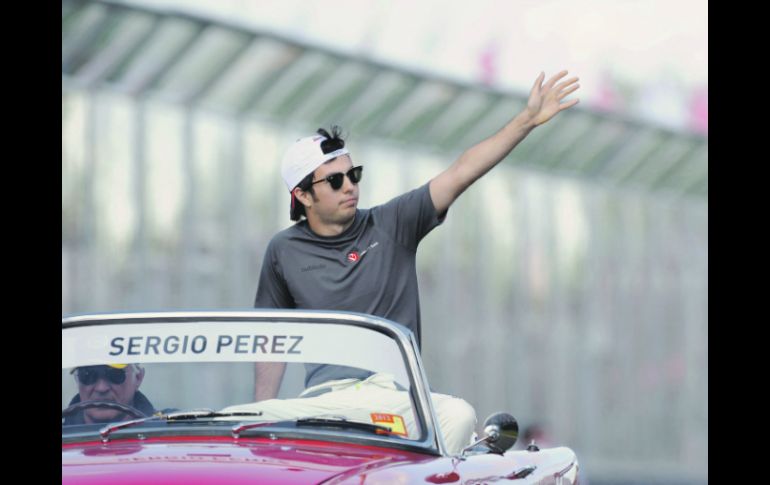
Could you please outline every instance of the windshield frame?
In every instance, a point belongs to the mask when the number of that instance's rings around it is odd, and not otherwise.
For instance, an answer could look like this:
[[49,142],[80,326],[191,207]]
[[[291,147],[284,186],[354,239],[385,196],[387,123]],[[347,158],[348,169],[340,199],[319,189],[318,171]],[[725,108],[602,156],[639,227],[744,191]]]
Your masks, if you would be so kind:
[[[370,329],[381,333],[395,340],[403,359],[410,383],[410,394],[420,426],[424,428],[423,439],[404,441],[378,436],[364,437],[347,433],[343,429],[336,433],[310,428],[299,432],[295,429],[285,429],[286,433],[277,431],[288,438],[317,437],[324,439],[340,436],[345,439],[334,440],[420,450],[432,454],[447,455],[442,437],[437,431],[437,419],[430,396],[429,387],[414,334],[404,326],[386,319],[358,313],[316,310],[250,309],[231,311],[174,311],[85,314],[62,317],[62,333],[68,329],[88,326],[126,324],[162,324],[206,321],[255,322],[268,322],[275,321],[305,323],[320,323],[348,325]],[[157,432],[167,437],[175,427],[153,425],[159,421],[150,421],[114,433],[115,437],[140,431],[151,434]],[[76,433],[66,433],[62,429],[62,440],[67,442],[98,437],[98,430],[86,434],[79,425]],[[275,427],[268,426],[259,431],[245,433],[244,437],[265,434],[261,431],[277,432]],[[228,430],[234,422],[221,422]]]

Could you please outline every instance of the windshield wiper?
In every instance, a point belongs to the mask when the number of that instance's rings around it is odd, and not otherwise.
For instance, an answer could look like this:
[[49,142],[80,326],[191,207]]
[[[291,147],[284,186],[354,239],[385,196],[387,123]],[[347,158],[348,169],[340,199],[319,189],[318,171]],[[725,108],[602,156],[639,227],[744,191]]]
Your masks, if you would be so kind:
[[[294,421],[276,421],[241,423],[232,427],[231,431],[234,438],[238,439],[243,431],[254,428],[274,425],[278,423],[293,423],[297,426],[324,427],[332,427],[357,429],[383,435],[394,436],[391,427],[364,422],[347,420],[343,417],[308,417],[298,419]],[[193,410],[176,412],[165,414],[157,414],[149,417],[128,421],[109,424],[99,430],[103,443],[109,442],[109,435],[114,431],[150,421],[182,421],[195,420],[203,418],[247,416],[261,416],[263,412],[219,412],[208,409]]]
[[260,416],[264,413],[260,411],[256,412],[219,412],[208,409],[196,409],[198,410],[183,411],[171,413],[162,416],[160,417],[166,420],[171,421],[192,420],[201,418],[220,417],[249,416]]
[[210,409],[199,409],[195,410],[174,412],[165,414],[160,413],[144,418],[121,422],[111,423],[105,426],[99,430],[103,443],[109,442],[109,435],[114,431],[129,427],[149,421],[161,420],[166,421],[180,421],[193,420],[202,418],[219,417],[244,416],[261,416],[263,412],[217,412]]
[[109,440],[109,436],[113,431],[149,421],[154,420],[158,420],[162,418],[157,415],[147,417],[128,421],[121,422],[111,423],[103,427],[99,431],[103,443],[107,443]]
[[317,427],[335,427],[365,430],[377,434],[381,434],[391,436],[396,436],[389,427],[358,421],[351,421],[341,416],[334,416],[332,417],[308,417],[295,420],[271,421],[251,423],[243,423],[233,426],[232,430],[232,434],[235,439],[239,439],[242,432],[250,429],[278,425],[286,425],[293,424],[298,427],[302,426]]
[[364,422],[349,420],[343,417],[309,417],[296,420],[296,426],[320,426],[318,427],[328,426],[365,430],[379,434],[393,435],[392,429],[390,427]]

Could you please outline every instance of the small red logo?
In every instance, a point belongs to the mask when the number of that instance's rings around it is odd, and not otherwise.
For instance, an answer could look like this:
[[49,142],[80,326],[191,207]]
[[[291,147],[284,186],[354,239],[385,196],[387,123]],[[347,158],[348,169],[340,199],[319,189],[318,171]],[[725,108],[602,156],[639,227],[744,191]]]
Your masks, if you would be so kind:
[[347,256],[347,258],[349,261],[354,263],[358,261],[360,256],[359,257],[359,253],[356,251],[351,251]]

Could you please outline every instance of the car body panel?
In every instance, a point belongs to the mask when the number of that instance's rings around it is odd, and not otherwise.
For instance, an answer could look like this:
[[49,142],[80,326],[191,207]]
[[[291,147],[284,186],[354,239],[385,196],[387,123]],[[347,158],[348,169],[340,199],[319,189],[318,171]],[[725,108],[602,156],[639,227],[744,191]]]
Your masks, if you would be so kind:
[[62,449],[62,484],[105,484],[107,476],[111,485],[134,483],[203,484],[217,483],[226,484],[319,483],[342,474],[360,474],[372,468],[400,463],[417,463],[436,458],[421,454],[374,447],[306,440],[234,439],[223,437],[164,438],[141,440],[118,440],[107,443],[95,442],[65,445]]
[[[497,481],[527,483],[536,480],[543,483],[556,482],[557,476],[565,471],[564,463],[575,463],[575,455],[567,448],[556,448],[532,452],[523,451],[509,452],[504,455],[488,454],[469,456],[462,460],[378,447],[310,440],[272,439],[267,438],[234,440],[226,437],[176,437],[172,438],[128,439],[102,443],[98,441],[64,445],[62,449],[62,484],[94,485],[108,483],[118,485],[143,483],[186,484],[190,485],[214,483],[229,485],[244,484],[383,483],[484,483]],[[524,469],[535,466],[531,473],[518,479],[514,477]]]

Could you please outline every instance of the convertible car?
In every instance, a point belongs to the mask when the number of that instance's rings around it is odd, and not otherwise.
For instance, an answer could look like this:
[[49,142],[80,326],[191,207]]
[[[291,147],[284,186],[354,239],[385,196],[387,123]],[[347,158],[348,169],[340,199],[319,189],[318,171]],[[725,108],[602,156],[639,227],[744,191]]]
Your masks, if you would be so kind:
[[[62,484],[261,484],[290,483],[305,484],[480,483],[578,484],[578,461],[571,448],[541,448],[532,442],[525,450],[513,451],[519,428],[511,414],[495,413],[484,422],[477,440],[461,450],[448,450],[440,430],[414,335],[398,323],[366,315],[340,312],[251,310],[247,311],[128,313],[72,316],[62,320]],[[338,380],[333,388],[317,384],[341,368],[361,378],[355,381]],[[257,386],[267,382],[278,383],[271,399],[258,399]]]

